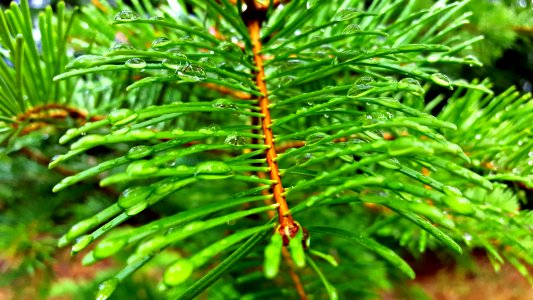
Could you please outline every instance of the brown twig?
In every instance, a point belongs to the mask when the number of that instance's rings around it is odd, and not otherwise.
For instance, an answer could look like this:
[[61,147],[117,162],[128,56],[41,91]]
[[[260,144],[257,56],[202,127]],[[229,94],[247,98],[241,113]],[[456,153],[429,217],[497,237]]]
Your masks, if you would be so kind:
[[282,255],[288,267],[289,274],[295,286],[297,292],[301,300],[307,300],[308,298],[302,283],[298,275],[295,270],[296,270],[296,267],[295,267],[289,252],[287,248],[283,246],[282,251]]
[[[68,117],[72,118],[78,121],[82,124],[87,121],[87,113],[79,109],[66,106],[65,105],[52,103],[40,106],[33,107],[29,109],[24,113],[16,117],[17,123],[12,124],[16,128],[22,124],[26,126],[20,131],[20,135],[25,135],[50,125],[52,124],[51,120],[56,119],[64,119]],[[19,151],[25,156],[41,165],[47,167],[52,160],[39,151],[28,148],[23,148]],[[52,169],[56,172],[64,176],[71,176],[77,173],[72,170],[59,166]],[[106,194],[113,197],[117,197],[119,193],[113,189],[105,187],[101,187],[96,184],[97,188]],[[104,118],[101,116],[94,116],[88,119],[90,121],[96,121]]]
[[246,93],[247,92],[238,91],[222,86],[217,85],[213,83],[207,83],[203,84],[203,86],[209,89],[214,90],[218,92],[223,94],[230,95],[238,99],[248,100],[252,98],[250,94]]
[[[294,237],[300,226],[296,224],[291,215],[286,200],[283,195],[284,190],[283,188],[278,166],[275,160],[277,156],[271,125],[268,94],[265,78],[263,59],[260,54],[262,45],[260,39],[260,28],[264,11],[260,12],[257,10],[266,10],[268,6],[262,7],[255,1],[250,0],[245,2],[248,6],[247,16],[252,18],[246,20],[252,41],[254,60],[257,71],[255,72],[256,80],[256,84],[263,96],[257,97],[263,118],[252,118],[252,125],[258,125],[260,123],[265,143],[268,147],[266,151],[266,157],[267,163],[270,168],[270,179],[277,181],[272,186],[272,190],[274,199],[278,205],[278,221],[280,225],[278,231],[288,242],[287,235]],[[308,298],[303,287],[301,280],[295,270],[294,264],[286,247],[282,248],[282,255],[285,261],[297,292],[301,300],[307,300]],[[267,178],[266,174],[262,172],[257,172],[258,178]],[[268,211],[271,218],[275,217],[274,212]],[[270,194],[265,189],[262,194]]]
[[260,91],[263,95],[258,98],[261,111],[263,115],[261,119],[261,125],[264,136],[264,142],[268,147],[266,151],[266,157],[267,163],[270,168],[270,178],[277,182],[272,185],[273,194],[275,201],[279,205],[278,210],[279,223],[281,226],[281,230],[288,230],[291,234],[295,234],[298,228],[293,219],[286,201],[283,195],[284,190],[282,184],[278,166],[275,160],[277,156],[274,143],[273,133],[270,127],[271,123],[268,94],[265,79],[263,61],[260,54],[262,45],[260,39],[260,19],[253,19],[248,23],[248,27],[253,45],[253,52],[255,64],[257,68],[256,74],[256,83]]
[[91,0],[91,3],[94,5],[100,10],[105,13],[109,12],[108,11],[108,9],[98,0]]
[[513,26],[512,28],[514,32],[521,34],[526,34],[533,35],[533,26],[521,25],[517,25],[519,26]]
[[93,116],[89,118],[85,111],[75,108],[69,107],[65,105],[52,103],[44,105],[32,107],[22,114],[15,117],[16,122],[12,125],[15,129],[22,125],[25,126],[21,131],[22,135],[28,134],[34,131],[38,130],[51,124],[54,119],[64,119],[68,117],[78,121],[82,124],[88,121],[97,121],[103,119],[103,116]]
[[287,142],[282,144],[282,145],[276,147],[276,152],[279,153],[283,153],[289,149],[295,148],[299,148],[305,146],[305,142],[303,141],[290,141],[292,142]]
[[[302,283],[296,271],[296,267],[295,267],[289,252],[286,247],[282,247],[282,255],[285,262],[288,268],[289,274],[293,282],[297,292],[301,300],[307,300],[308,298]],[[266,174],[263,172],[256,172],[256,174],[259,178],[264,179],[266,178]],[[272,210],[268,210],[267,213],[270,218],[274,218],[275,214]],[[271,194],[266,190],[263,190],[262,193],[263,195],[267,195]],[[271,200],[265,200],[265,204],[270,204]]]
[[[19,131],[19,135],[26,135],[46,127],[55,123],[54,120],[59,119],[64,119],[69,117],[83,124],[87,121],[97,121],[103,119],[103,116],[92,116],[89,120],[86,111],[60,104],[53,103],[51,104],[37,106],[30,108],[25,112],[15,117],[14,118],[16,122],[12,123],[13,128],[18,129],[20,125],[24,127]],[[41,164],[44,159],[49,159],[42,155],[35,154],[29,155],[29,149],[22,149],[22,151],[26,151],[24,154]],[[57,170],[60,174],[63,171]],[[68,176],[72,174],[64,174]]]
[[[87,113],[82,110],[64,105],[55,103],[32,107],[22,114],[16,117],[16,120],[21,122],[27,120],[42,118],[63,118],[68,116],[75,119],[81,119],[85,120],[87,117]],[[102,119],[104,117],[98,116],[94,116],[90,119],[93,121]]]

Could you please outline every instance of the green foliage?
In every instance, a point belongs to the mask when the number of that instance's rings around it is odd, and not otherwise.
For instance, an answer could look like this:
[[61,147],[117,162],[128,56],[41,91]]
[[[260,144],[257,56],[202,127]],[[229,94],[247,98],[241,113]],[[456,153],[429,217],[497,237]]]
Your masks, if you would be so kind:
[[[497,58],[501,57],[503,51],[518,46],[517,39],[525,41],[527,46],[527,40],[531,38],[531,34],[527,35],[520,34],[520,31],[528,26],[532,26],[531,12],[533,8],[533,4],[526,1],[483,1],[475,3],[473,2],[468,5],[470,9],[477,11],[472,15],[471,22],[475,25],[472,29],[484,36],[484,41],[475,46],[475,51],[480,54],[480,59],[485,63],[492,64]],[[493,21],[498,20],[498,22]]]
[[[72,83],[67,81],[61,82],[52,82],[53,77],[64,71],[65,64],[67,63],[66,49],[66,42],[72,23],[72,16],[66,16],[64,3],[58,4],[55,16],[50,6],[46,10],[38,15],[38,30],[41,37],[39,47],[33,34],[34,28],[29,10],[28,3],[23,1],[20,7],[13,2],[9,10],[0,12],[0,28],[2,45],[5,50],[7,60],[0,60],[0,67],[1,72],[0,83],[2,87],[0,97],[0,109],[2,116],[7,117],[24,113],[28,108],[53,102],[66,102],[68,97],[72,92]],[[8,65],[8,60],[13,66]]]
[[[519,207],[525,190],[532,188],[533,148],[530,125],[533,120],[532,98],[512,89],[494,96],[487,81],[468,82],[441,74],[442,65],[482,65],[475,56],[466,54],[482,38],[462,30],[471,14],[463,12],[469,1],[438,1],[422,11],[423,1],[324,1],[288,1],[280,5],[264,1],[215,1],[174,1],[175,7],[154,6],[148,1],[134,1],[131,8],[119,1],[115,7],[102,0],[98,6],[82,6],[77,19],[66,19],[64,5],[59,3],[55,18],[50,7],[40,16],[43,50],[36,49],[28,16],[2,34],[2,47],[8,50],[0,73],[0,83],[10,88],[0,94],[5,132],[20,129],[10,143],[26,138],[18,116],[39,105],[55,103],[90,111],[80,119],[54,126],[54,131],[69,128],[57,142],[70,148],[51,160],[50,169],[72,166],[78,171],[62,179],[52,189],[59,194],[80,192],[80,184],[95,179],[103,191],[120,190],[120,196],[77,221],[59,240],[59,247],[71,246],[71,254],[84,253],[82,264],[89,265],[116,256],[121,269],[110,274],[98,289],[97,299],[107,299],[138,271],[155,264],[161,275],[157,293],[171,298],[192,299],[206,290],[213,299],[297,297],[290,275],[297,272],[307,293],[317,298],[373,298],[396,277],[414,279],[415,273],[402,257],[405,250],[416,256],[430,249],[456,255],[475,248],[485,249],[497,270],[507,260],[530,279],[526,266],[532,264],[531,213]],[[426,97],[436,85],[454,91],[451,96]],[[33,65],[42,71],[42,80],[27,80]],[[15,3],[2,16],[16,15],[19,8]],[[67,63],[67,48],[81,55]],[[13,151],[38,144],[36,142],[8,148]],[[19,10],[29,14],[26,0]],[[443,100],[445,106],[432,116]],[[260,23],[260,36],[253,30]]]

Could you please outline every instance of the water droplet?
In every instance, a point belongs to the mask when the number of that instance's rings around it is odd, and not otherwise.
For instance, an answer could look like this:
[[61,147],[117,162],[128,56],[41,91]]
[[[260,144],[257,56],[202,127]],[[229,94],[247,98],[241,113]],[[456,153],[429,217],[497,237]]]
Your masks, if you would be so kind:
[[364,84],[371,84],[375,82],[375,80],[371,77],[367,76],[363,76],[359,78],[354,82],[355,85]]
[[451,89],[452,89],[451,82],[449,78],[445,75],[441,73],[435,73],[430,76],[430,79],[435,83],[442,86],[448,87]]
[[309,145],[314,144],[329,136],[327,134],[322,132],[317,132],[319,133],[314,133],[307,136],[305,140],[306,145]]
[[138,14],[129,10],[123,10],[121,11],[115,15],[114,20],[117,21],[126,22],[130,22],[136,20],[137,20],[141,17]]
[[51,163],[62,160],[64,156],[62,155],[56,155],[54,156],[53,156],[50,162]]
[[68,129],[64,134],[64,137],[71,138],[77,135],[78,129],[74,128],[72,128]]
[[128,59],[125,63],[126,66],[133,69],[143,69],[145,68],[147,64],[143,59],[137,58],[130,58],[132,59]]
[[226,164],[222,162],[218,161],[210,161],[204,162],[198,164],[195,168],[195,175],[197,178],[211,180],[228,178],[233,176],[234,174],[233,170]]
[[156,134],[156,133],[149,129],[135,129],[137,130],[132,130],[129,134],[131,137],[139,139],[148,139],[153,138]]
[[220,125],[216,124],[213,124],[208,127],[210,131],[215,132],[220,131],[218,130],[222,130],[221,129]]
[[422,96],[425,92],[421,85],[420,86],[420,82],[417,80],[413,78],[407,77],[408,78],[404,78],[399,81],[399,86],[401,89],[403,85],[404,88],[409,88],[411,93],[415,94],[416,95]]
[[195,221],[186,225],[183,229],[185,231],[196,231],[201,230],[204,226],[205,228],[206,223],[203,221]]
[[182,60],[186,60],[188,59],[186,55],[180,50],[182,49],[177,48],[173,48],[166,51],[166,52],[170,54],[178,59]]
[[148,205],[148,203],[146,202],[142,202],[127,208],[125,211],[127,215],[132,216],[137,214],[145,210]]
[[81,251],[87,247],[94,239],[93,236],[89,235],[84,235],[76,240],[76,242],[72,247],[72,251],[71,249],[72,254],[75,254]]
[[138,145],[140,146],[135,146],[130,149],[126,155],[126,158],[131,159],[139,159],[147,156],[153,153],[153,151],[152,147],[144,145]]
[[200,134],[201,133],[210,135],[220,130],[220,126],[216,125],[212,125],[210,126],[204,127],[199,129]]
[[157,235],[140,244],[137,248],[135,252],[138,256],[142,256],[151,255],[158,251],[167,245],[168,243],[165,237],[161,235]]
[[179,60],[175,59],[167,59],[169,58],[162,60],[162,65],[167,68],[171,69],[178,70],[181,68],[182,64],[183,63]]
[[224,41],[218,45],[218,49],[238,56],[242,56],[242,50],[236,45],[230,42]]
[[340,11],[334,16],[334,20],[338,21],[342,21],[352,19],[357,17],[361,15],[363,13],[362,12],[356,9],[352,8],[348,8]]
[[94,257],[98,259],[102,259],[111,256],[119,251],[125,246],[127,242],[127,238],[115,238],[113,239],[105,239],[101,241],[101,242],[97,244],[93,251],[94,253]]
[[464,233],[463,235],[463,239],[464,239],[466,243],[468,243],[472,240],[472,236],[468,233]]
[[470,201],[466,198],[464,197],[458,196],[457,191],[452,191],[451,193],[449,189],[447,190],[450,192],[446,192],[447,189],[444,189],[445,193],[449,196],[444,198],[444,201],[450,208],[458,213],[468,215],[474,213],[474,208]]
[[289,84],[295,80],[297,78],[294,76],[282,76],[284,77],[280,77],[277,83],[278,87],[285,86],[283,85]]
[[300,165],[305,163],[311,159],[312,157],[313,159],[313,155],[309,153],[305,153],[307,154],[300,155],[296,157],[296,165]]
[[483,65],[479,59],[473,55],[468,55],[464,57],[463,60],[466,63],[470,65],[468,66],[483,66]]
[[171,40],[165,37],[161,37],[157,38],[152,42],[151,47],[157,50],[168,46],[173,43],[172,42]]
[[361,144],[367,143],[366,141],[360,138],[354,138],[350,139],[347,143],[347,145]]
[[246,145],[247,141],[246,138],[235,132],[227,136],[224,142],[226,144],[228,144],[236,146],[241,146]]
[[228,99],[226,99],[220,98],[222,99],[217,99],[212,102],[212,105],[217,108],[231,110],[236,110],[237,108],[237,107],[234,102]]
[[347,26],[346,27],[341,34],[345,35],[349,35],[354,34],[361,31],[361,29],[359,25],[355,24],[351,24]]
[[93,228],[94,224],[94,219],[90,218],[81,221],[72,226],[69,230],[66,235],[67,240],[70,241],[75,239],[84,234],[92,228]]
[[82,68],[90,67],[105,61],[107,58],[103,56],[93,55],[83,55],[78,57],[67,65],[66,67],[67,69]]
[[380,165],[389,169],[400,169],[401,167],[401,165],[399,161],[395,158],[379,162]]
[[210,58],[206,57],[201,57],[203,58],[200,58],[199,62],[203,64],[208,67],[215,68],[216,68],[216,65],[214,61]]
[[178,261],[174,262],[171,266],[167,268],[163,276],[164,283],[170,286],[175,286],[180,284],[187,280],[191,275],[194,269],[194,265],[188,260],[184,259],[179,259]]
[[162,183],[157,186],[155,193],[160,194],[167,194],[174,190],[175,188],[175,184],[173,183]]
[[109,298],[115,290],[118,284],[119,284],[119,280],[116,278],[112,278],[103,282],[99,285],[97,294],[96,296],[96,300],[105,300]]
[[347,96],[356,96],[374,87],[373,84],[375,81],[374,79],[368,76],[363,76],[356,80],[353,87],[347,92]]
[[159,16],[153,16],[148,19],[150,20],[164,20],[164,18]]
[[206,74],[203,68],[196,64],[187,63],[184,67],[179,70],[178,69],[177,75],[179,75],[183,80],[193,82],[204,80],[206,79]]
[[409,86],[417,87],[421,87],[420,82],[417,80],[413,78],[407,77],[409,78],[404,78],[399,81],[400,84],[405,84]]
[[190,35],[186,34],[182,36],[178,39],[181,41],[186,42],[193,42],[194,40],[194,38]]
[[207,150],[207,145],[203,144],[197,144],[192,146],[191,146],[188,148],[192,151],[197,152],[201,152]]
[[444,193],[450,196],[456,197],[460,197],[462,196],[462,192],[458,189],[454,187],[450,186],[445,186],[442,188]]
[[303,65],[305,64],[305,61],[297,59],[292,59],[282,62],[279,63],[279,70],[282,71],[287,71]]
[[138,115],[132,111],[128,109],[119,109],[113,111],[108,115],[108,119],[112,125],[117,126],[124,125],[129,123],[136,119]]
[[125,190],[120,195],[118,200],[118,204],[121,208],[126,209],[133,206],[143,202],[147,202],[147,201],[153,190],[150,186],[138,186],[136,187],[132,187]]
[[[117,130],[114,130],[112,134],[115,135],[124,135],[130,132],[131,131],[131,127],[123,127]],[[114,127],[113,129],[115,129]]]
[[386,121],[392,118],[393,116],[390,112],[383,110],[375,110],[365,115],[365,120],[364,118],[363,123],[368,124],[376,123],[379,122]]
[[127,173],[134,176],[147,175],[155,173],[159,170],[158,169],[151,161],[139,160],[141,161],[135,161],[130,164],[127,169]]
[[344,62],[361,57],[368,54],[369,53],[365,50],[346,50],[337,54],[337,57],[340,63]]
[[134,49],[131,45],[121,42],[116,42],[109,50],[109,52],[112,52],[122,50],[130,50]]

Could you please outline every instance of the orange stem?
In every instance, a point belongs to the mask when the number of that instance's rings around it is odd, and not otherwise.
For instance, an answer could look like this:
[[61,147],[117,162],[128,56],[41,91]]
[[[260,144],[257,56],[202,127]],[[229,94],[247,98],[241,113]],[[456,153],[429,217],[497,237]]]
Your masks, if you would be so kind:
[[299,296],[300,300],[307,300],[308,298],[302,283],[298,275],[295,270],[296,268],[293,262],[290,254],[287,248],[283,246],[282,251],[282,255],[286,262],[288,266],[289,272],[289,274],[295,286],[297,292]]
[[248,27],[252,41],[254,60],[257,68],[256,75],[256,83],[260,91],[263,95],[258,98],[261,111],[263,115],[261,119],[261,123],[265,144],[269,147],[266,151],[266,157],[267,163],[270,168],[270,178],[276,181],[272,187],[274,198],[277,204],[279,204],[278,210],[279,224],[283,227],[287,227],[292,228],[297,227],[290,213],[286,200],[283,195],[284,190],[282,184],[277,163],[274,161],[277,156],[275,148],[272,130],[270,127],[271,123],[268,94],[265,79],[263,60],[260,53],[262,45],[260,39],[260,20],[250,20]]
[[103,12],[106,13],[108,12],[107,8],[98,0],[91,0],[91,3],[94,5]]

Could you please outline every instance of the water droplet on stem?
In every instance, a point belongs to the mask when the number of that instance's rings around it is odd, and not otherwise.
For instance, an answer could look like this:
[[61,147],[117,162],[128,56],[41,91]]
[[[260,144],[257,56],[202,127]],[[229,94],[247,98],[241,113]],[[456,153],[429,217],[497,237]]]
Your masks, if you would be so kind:
[[126,66],[133,69],[143,69],[145,68],[147,64],[143,59],[137,58],[130,58],[132,59],[128,59],[125,63]]
[[114,20],[117,21],[126,22],[130,22],[136,20],[137,20],[140,18],[139,14],[136,13],[129,10],[123,10],[121,11],[115,15]]

